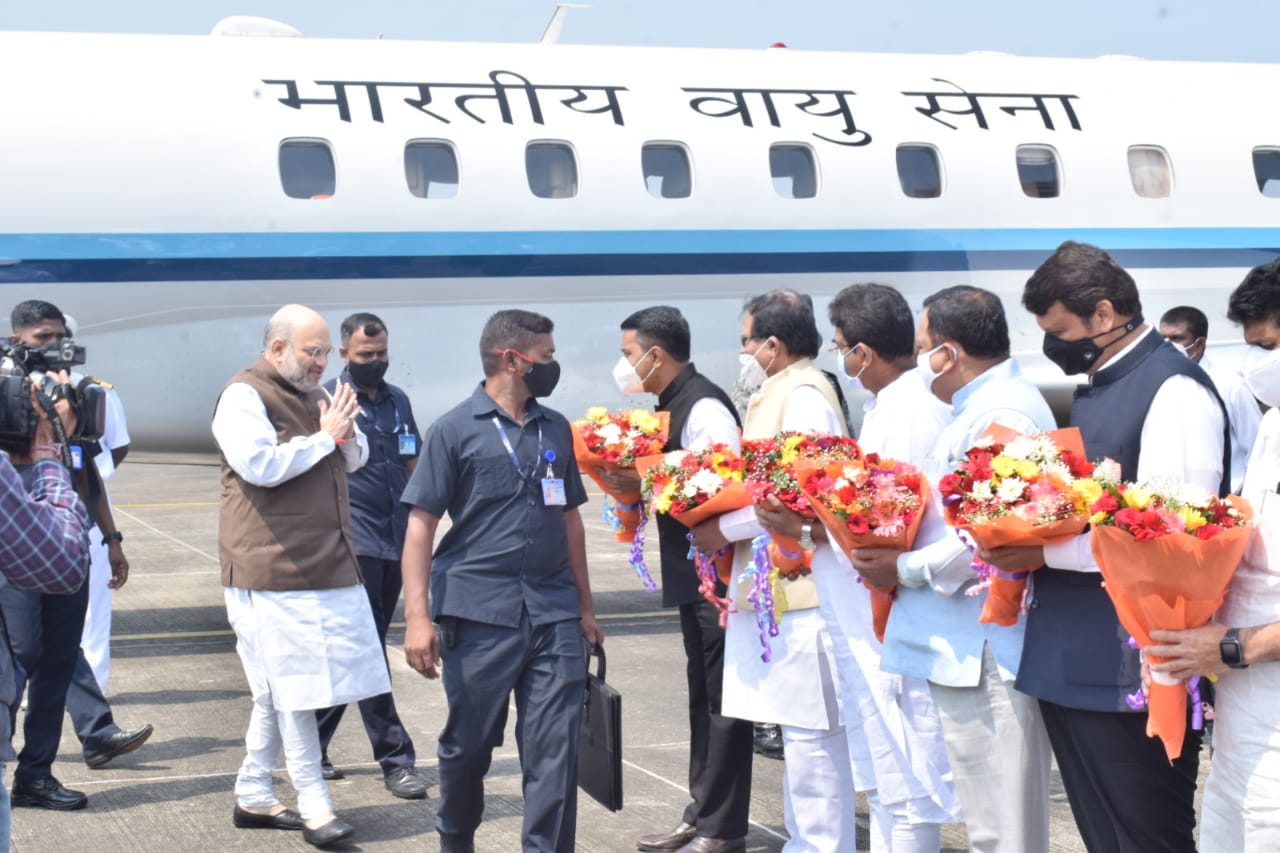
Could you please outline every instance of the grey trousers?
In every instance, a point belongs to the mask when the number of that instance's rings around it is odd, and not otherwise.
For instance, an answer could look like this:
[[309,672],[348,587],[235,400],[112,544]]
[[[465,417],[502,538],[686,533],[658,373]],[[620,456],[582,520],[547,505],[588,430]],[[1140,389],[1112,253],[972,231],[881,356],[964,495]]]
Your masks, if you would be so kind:
[[976,853],[1020,853],[1048,849],[1049,785],[1052,755],[1036,699],[1014,690],[1013,681],[1003,682],[989,647],[984,647],[982,672],[978,686],[952,687],[929,683],[941,721],[949,759],[968,830],[970,849]]

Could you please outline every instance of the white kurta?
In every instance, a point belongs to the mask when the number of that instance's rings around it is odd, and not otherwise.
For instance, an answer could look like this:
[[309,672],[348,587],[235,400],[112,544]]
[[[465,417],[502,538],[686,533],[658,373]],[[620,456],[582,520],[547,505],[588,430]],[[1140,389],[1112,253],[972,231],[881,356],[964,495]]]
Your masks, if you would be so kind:
[[[284,712],[330,707],[389,692],[391,685],[367,595],[361,584],[320,590],[263,591],[224,587],[228,613],[246,668],[257,667],[269,687],[274,708]],[[280,444],[259,394],[249,385],[235,382],[223,392],[213,419],[214,437],[232,469],[250,484],[271,488],[304,473],[325,458],[337,445],[324,431]],[[358,470],[368,458],[367,438],[357,428],[354,438],[341,446],[348,472]]]
[[[874,636],[869,593],[858,581],[858,573],[843,554],[826,549],[813,559],[813,575],[819,591],[819,601],[838,666],[841,708],[859,790],[877,789],[881,803],[907,813],[915,822],[944,823],[961,819],[940,722],[926,680],[887,673],[881,667],[881,644]],[[935,444],[942,427],[950,419],[950,409],[925,389],[914,369],[883,389],[867,412],[859,441],[864,451],[919,465]]]
[[[755,611],[743,608],[729,615],[726,630],[722,713],[728,716],[807,729],[827,730],[839,725],[836,698],[826,694],[824,686],[834,680],[835,660],[819,609],[787,612],[781,617],[778,636],[770,638],[771,662],[763,662]],[[844,434],[843,419],[828,406],[823,396],[813,388],[801,386],[791,394],[782,428],[786,431]],[[734,557],[738,572],[750,558],[751,540],[762,531],[751,506],[721,516],[720,529],[728,540],[739,543]],[[835,559],[829,546],[820,542],[813,559]]]
[[[1213,758],[1204,797],[1199,849],[1208,853],[1234,853],[1280,849],[1280,721],[1280,662],[1262,662],[1224,674],[1218,679]],[[1243,561],[1237,571],[1217,620],[1232,627],[1252,627],[1280,620],[1280,496],[1276,495],[1280,476],[1280,410],[1272,409],[1263,418],[1244,479],[1243,494],[1255,510],[1254,529]]]

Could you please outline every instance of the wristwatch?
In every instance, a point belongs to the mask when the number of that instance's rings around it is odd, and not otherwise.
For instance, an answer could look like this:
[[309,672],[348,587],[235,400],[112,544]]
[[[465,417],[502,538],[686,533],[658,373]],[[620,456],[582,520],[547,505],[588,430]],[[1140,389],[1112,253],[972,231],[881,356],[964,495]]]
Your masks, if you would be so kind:
[[1229,628],[1220,641],[1220,654],[1222,662],[1232,669],[1246,669],[1248,665],[1243,662],[1243,648],[1239,638],[1239,628]]
[[123,542],[123,535],[121,531],[117,530],[103,536],[101,544],[103,545],[107,545],[113,542]]
[[812,524],[806,523],[801,526],[801,534],[798,541],[801,548],[807,551],[813,551],[816,547],[816,543],[812,535]]

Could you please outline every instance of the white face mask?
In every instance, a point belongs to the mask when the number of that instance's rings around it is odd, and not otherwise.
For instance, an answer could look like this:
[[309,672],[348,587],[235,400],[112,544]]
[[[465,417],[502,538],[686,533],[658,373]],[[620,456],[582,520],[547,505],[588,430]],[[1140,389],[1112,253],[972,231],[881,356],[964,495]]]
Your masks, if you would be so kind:
[[856,344],[842,353],[837,349],[835,353],[838,366],[838,373],[853,391],[864,391],[865,387],[859,378],[865,370],[869,363],[869,358],[855,375],[850,375],[847,370],[847,359],[857,348],[860,344]]
[[625,355],[620,357],[612,372],[613,377],[618,388],[625,394],[638,394],[645,393],[644,383],[652,374],[657,365],[652,366],[648,373],[642,378],[635,368],[650,355],[652,349],[647,352],[633,365],[628,361]]
[[1190,359],[1190,355],[1188,349],[1182,345],[1174,341],[1170,340],[1168,342],[1179,352],[1184,356]]
[[[756,357],[756,354],[740,353],[739,358],[741,367],[739,378],[744,387],[753,392],[757,391],[768,378],[767,367],[761,365]],[[774,358],[769,362],[770,368],[776,358],[776,352]]]
[[1250,346],[1244,356],[1242,373],[1246,384],[1253,395],[1268,406],[1280,407],[1280,349],[1268,350],[1258,346]]
[[927,352],[920,353],[917,357],[917,370],[927,390],[933,393],[933,385],[937,378],[943,374],[942,370],[934,371],[931,366],[931,356],[935,353],[944,348],[947,344],[942,344]]

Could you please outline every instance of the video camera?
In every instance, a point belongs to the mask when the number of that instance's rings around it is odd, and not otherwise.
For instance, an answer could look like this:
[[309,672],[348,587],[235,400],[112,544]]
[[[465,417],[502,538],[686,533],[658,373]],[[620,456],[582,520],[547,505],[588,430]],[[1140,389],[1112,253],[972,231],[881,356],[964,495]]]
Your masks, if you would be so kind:
[[[37,347],[24,344],[0,344],[0,444],[27,447],[34,439],[40,415],[31,399],[31,380],[48,372],[68,370],[73,366],[85,363],[85,348],[69,340],[61,340]],[[106,421],[106,389],[93,377],[85,377],[77,383],[58,386],[42,385],[41,393],[51,412],[53,404],[64,398],[69,401],[77,416],[77,428],[66,440],[93,443],[102,437]]]

